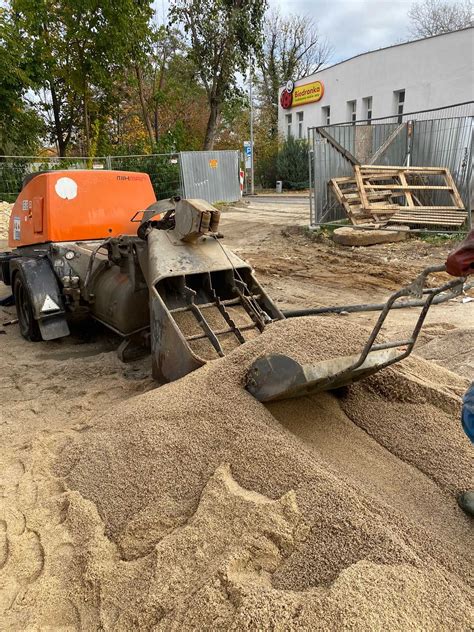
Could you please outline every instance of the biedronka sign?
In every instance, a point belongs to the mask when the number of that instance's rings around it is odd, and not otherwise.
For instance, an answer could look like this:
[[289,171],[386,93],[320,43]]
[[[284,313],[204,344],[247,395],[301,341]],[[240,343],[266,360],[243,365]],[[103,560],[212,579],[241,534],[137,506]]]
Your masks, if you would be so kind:
[[324,93],[324,86],[322,82],[318,81],[312,82],[295,87],[293,82],[289,81],[281,94],[280,101],[281,105],[284,109],[288,109],[292,107],[303,105],[319,101],[322,97]]

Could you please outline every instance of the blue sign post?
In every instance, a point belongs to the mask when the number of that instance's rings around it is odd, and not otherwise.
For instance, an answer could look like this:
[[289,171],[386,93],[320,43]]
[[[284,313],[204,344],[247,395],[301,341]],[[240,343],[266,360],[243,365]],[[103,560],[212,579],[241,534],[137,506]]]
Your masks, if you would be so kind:
[[251,169],[252,165],[252,151],[251,142],[249,141],[244,141],[244,148],[245,164],[245,168],[247,169]]

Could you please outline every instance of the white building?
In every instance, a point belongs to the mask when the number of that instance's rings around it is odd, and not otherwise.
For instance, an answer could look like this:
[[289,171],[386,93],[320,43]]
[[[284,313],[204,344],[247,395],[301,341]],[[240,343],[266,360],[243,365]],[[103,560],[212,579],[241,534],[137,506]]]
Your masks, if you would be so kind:
[[308,127],[390,116],[449,106],[474,100],[474,27],[393,46],[361,54],[288,84],[280,89],[279,102],[279,132],[285,138],[290,134],[298,138],[306,138]]

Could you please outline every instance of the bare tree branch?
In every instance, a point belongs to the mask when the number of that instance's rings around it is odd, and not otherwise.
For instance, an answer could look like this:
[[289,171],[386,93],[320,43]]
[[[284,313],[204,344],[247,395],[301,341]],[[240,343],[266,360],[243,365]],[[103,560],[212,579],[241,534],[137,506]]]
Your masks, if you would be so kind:
[[423,0],[413,4],[408,13],[408,17],[410,21],[409,31],[414,38],[422,38],[458,30],[472,25],[472,2],[469,0],[459,0],[456,2],[450,2],[447,0]]
[[282,16],[278,9],[273,9],[267,13],[264,29],[264,47],[259,62],[259,78],[258,85],[261,109],[269,116],[270,135],[274,138],[277,136],[278,106],[279,87],[289,79],[297,79],[315,72],[329,61],[333,53],[333,49],[328,40],[320,35],[317,24],[313,17],[297,15]]

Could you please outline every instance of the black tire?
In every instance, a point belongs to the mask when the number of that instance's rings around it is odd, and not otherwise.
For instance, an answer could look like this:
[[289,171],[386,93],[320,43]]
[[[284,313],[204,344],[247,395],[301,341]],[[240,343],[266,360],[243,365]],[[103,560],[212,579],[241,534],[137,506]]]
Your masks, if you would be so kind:
[[20,269],[15,276],[13,286],[13,294],[15,299],[15,303],[21,335],[27,340],[33,342],[40,342],[42,338],[38,323],[34,317],[30,293]]

